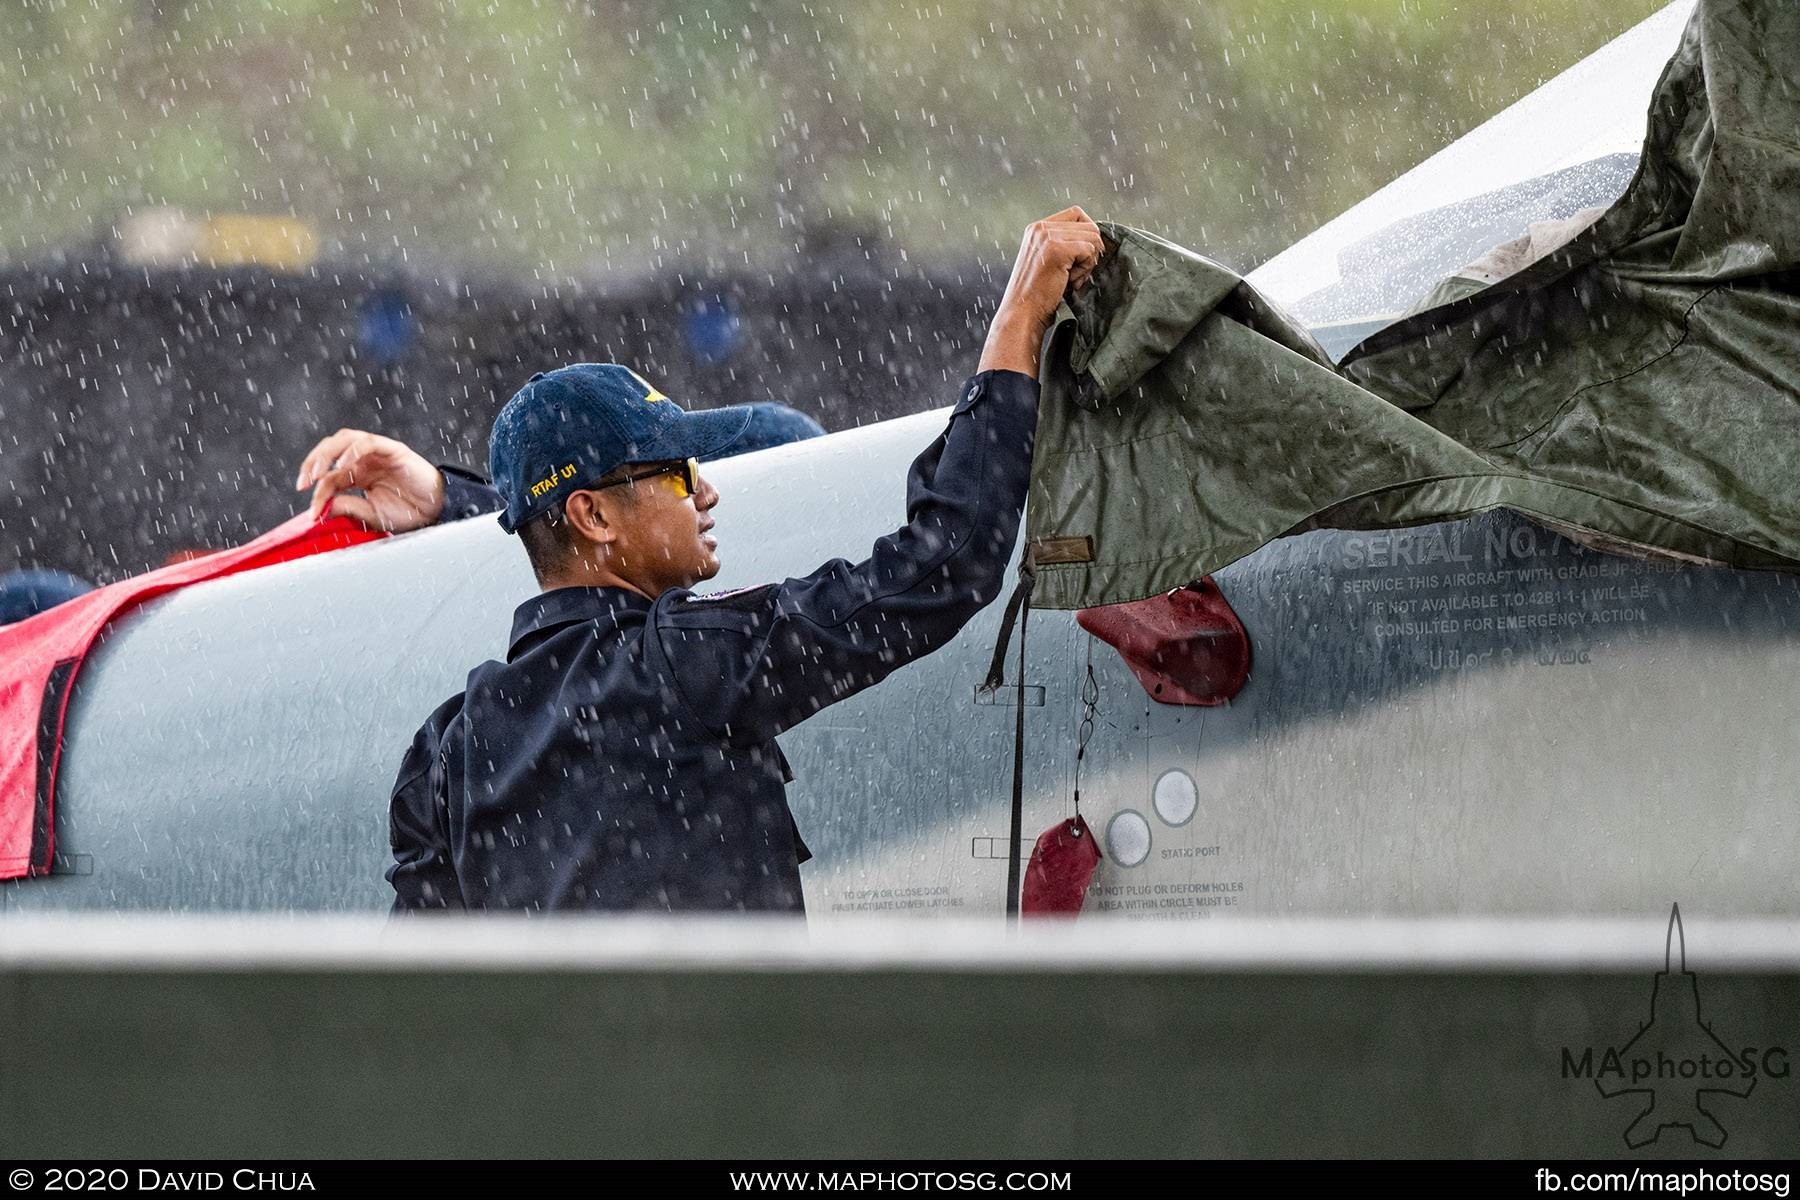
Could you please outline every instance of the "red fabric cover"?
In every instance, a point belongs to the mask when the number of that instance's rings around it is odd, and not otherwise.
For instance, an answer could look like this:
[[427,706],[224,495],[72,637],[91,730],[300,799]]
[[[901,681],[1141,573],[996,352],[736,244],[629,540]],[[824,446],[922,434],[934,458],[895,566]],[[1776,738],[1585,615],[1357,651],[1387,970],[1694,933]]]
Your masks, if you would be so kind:
[[193,584],[387,536],[341,516],[317,522],[303,513],[241,547],[170,565],[84,594],[19,623],[0,628],[0,880],[49,873],[54,853],[54,794],[68,699],[81,663],[107,622],[153,597]]
[[1247,681],[1251,664],[1251,646],[1246,630],[1217,585],[1208,577],[1173,592],[1139,601],[1080,610],[1076,618],[1082,628],[1116,648],[1152,698],[1167,705],[1218,706],[1233,698]]
[[1041,835],[1035,844],[1023,881],[1020,910],[1024,916],[1074,916],[1078,914],[1101,854],[1096,839],[1082,817],[1078,816],[1059,822]]

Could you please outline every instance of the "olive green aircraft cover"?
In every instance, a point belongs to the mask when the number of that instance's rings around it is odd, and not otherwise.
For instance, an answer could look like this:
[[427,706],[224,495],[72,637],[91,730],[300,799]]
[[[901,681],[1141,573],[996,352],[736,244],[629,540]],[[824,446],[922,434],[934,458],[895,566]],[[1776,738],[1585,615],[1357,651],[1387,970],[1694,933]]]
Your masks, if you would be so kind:
[[1180,587],[1285,534],[1316,527],[1383,528],[1439,521],[1503,505],[1590,540],[1751,568],[1800,569],[1800,5],[1791,0],[1701,0],[1653,95],[1641,165],[1622,197],[1579,232],[1538,229],[1441,285],[1424,308],[1363,341],[1337,369],[1308,334],[1229,270],[1142,230],[1105,225],[1115,248],[1045,342],[1043,404],[1028,523],[1039,607],[1074,608],[1133,600]]

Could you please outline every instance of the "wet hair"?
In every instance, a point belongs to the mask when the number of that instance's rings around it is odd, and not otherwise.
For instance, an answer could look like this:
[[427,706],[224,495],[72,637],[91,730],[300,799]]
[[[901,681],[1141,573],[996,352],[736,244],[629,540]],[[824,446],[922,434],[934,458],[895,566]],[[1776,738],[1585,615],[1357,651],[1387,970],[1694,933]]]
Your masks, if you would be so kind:
[[522,524],[517,532],[538,582],[543,585],[569,562],[575,552],[572,527],[555,509]]
[[[560,504],[520,526],[517,532],[538,582],[542,585],[569,565],[580,551],[582,540],[564,514]],[[623,495],[627,504],[636,500],[636,487],[628,485],[615,490]],[[587,486],[611,482],[630,468],[622,467]]]

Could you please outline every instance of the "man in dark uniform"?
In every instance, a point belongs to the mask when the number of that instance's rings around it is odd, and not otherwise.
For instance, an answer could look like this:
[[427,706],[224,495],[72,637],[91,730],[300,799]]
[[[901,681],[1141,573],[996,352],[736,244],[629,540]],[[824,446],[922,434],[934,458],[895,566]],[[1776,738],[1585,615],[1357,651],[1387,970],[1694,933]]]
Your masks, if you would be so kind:
[[491,488],[455,472],[441,473],[398,442],[349,429],[322,441],[302,464],[298,487],[314,486],[313,506],[398,530],[501,508],[500,524],[520,536],[543,590],[516,610],[507,661],[482,663],[416,735],[390,800],[396,909],[805,911],[798,866],[808,855],[785,800],[786,767],[776,735],[945,644],[1000,591],[1025,501],[1036,421],[1038,348],[1067,289],[1082,285],[1103,250],[1099,229],[1076,207],[1030,226],[975,374],[960,391],[947,429],[910,467],[906,525],[879,540],[864,562],[831,561],[805,577],[709,596],[689,590],[719,570],[710,512],[720,499],[694,461],[725,448],[749,423],[745,407],[686,413],[625,367],[584,363],[533,376],[496,418],[490,445]]

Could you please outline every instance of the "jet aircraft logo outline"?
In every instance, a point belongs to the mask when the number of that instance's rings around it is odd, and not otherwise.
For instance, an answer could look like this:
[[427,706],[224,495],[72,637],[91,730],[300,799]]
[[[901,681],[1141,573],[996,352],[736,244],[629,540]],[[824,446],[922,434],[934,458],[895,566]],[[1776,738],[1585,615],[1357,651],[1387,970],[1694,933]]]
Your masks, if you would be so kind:
[[[1595,1086],[1601,1097],[1642,1096],[1646,1102],[1623,1133],[1630,1149],[1639,1149],[1657,1142],[1666,1130],[1685,1127],[1695,1142],[1718,1150],[1730,1137],[1708,1105],[1715,1094],[1747,1099],[1756,1087],[1757,1075],[1727,1046],[1701,1014],[1697,976],[1687,969],[1684,932],[1678,904],[1673,904],[1666,938],[1664,968],[1654,975],[1649,1018],[1624,1045],[1609,1053],[1609,1061],[1634,1062],[1653,1054],[1658,1063],[1725,1059],[1736,1065],[1739,1073],[1731,1078],[1652,1078],[1647,1087],[1634,1079],[1609,1089],[1605,1070],[1593,1077]],[[1673,967],[1678,952],[1680,969]]]

